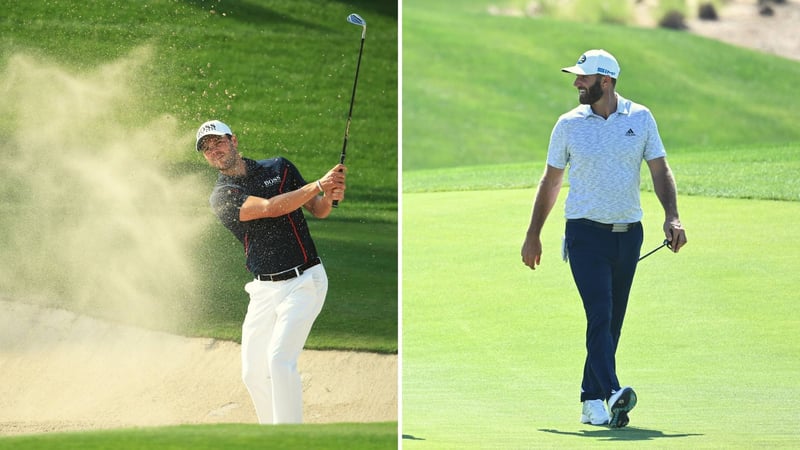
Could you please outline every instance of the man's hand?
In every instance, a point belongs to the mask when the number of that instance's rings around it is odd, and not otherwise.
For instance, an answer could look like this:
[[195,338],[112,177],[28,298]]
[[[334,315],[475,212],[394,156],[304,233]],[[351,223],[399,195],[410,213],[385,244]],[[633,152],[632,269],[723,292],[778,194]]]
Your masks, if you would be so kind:
[[685,230],[678,219],[669,219],[665,221],[663,229],[664,229],[666,239],[670,242],[670,247],[675,254],[687,243],[687,240]]
[[340,201],[344,199],[344,192],[346,188],[345,180],[347,167],[342,164],[338,164],[330,170],[319,180],[326,197],[330,200],[335,200]]
[[522,261],[533,270],[535,270],[535,266],[540,264],[542,249],[542,245],[539,236],[527,235],[521,250]]

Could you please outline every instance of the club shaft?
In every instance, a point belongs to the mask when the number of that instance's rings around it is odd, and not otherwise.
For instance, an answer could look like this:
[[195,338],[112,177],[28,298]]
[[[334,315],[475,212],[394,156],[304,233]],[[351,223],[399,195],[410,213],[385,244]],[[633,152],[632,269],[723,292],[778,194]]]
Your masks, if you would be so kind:
[[664,241],[664,243],[658,247],[654,249],[648,253],[642,256],[638,259],[638,261],[642,261],[645,258],[651,255],[662,248],[668,245],[668,241]]
[[[347,120],[345,130],[342,149],[340,156],[340,164],[344,164],[346,157],[346,150],[349,138],[349,133],[354,105],[354,103],[357,87],[358,78],[365,40],[365,35],[363,32],[362,35],[359,53],[352,92]],[[338,207],[338,200],[334,200],[332,206],[334,207]]]

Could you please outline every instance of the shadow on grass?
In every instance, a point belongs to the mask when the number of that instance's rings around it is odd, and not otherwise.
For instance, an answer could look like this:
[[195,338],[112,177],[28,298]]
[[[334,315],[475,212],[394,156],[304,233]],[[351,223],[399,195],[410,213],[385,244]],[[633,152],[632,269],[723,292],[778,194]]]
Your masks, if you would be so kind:
[[402,437],[403,440],[425,440],[424,438],[418,437],[411,435],[407,434],[403,434]]
[[702,436],[702,434],[688,433],[667,434],[662,431],[630,427],[619,429],[609,429],[605,428],[596,430],[563,431],[552,429],[539,429],[538,431],[554,434],[565,435],[596,439],[603,441],[644,441],[671,438],[682,438],[694,436]]

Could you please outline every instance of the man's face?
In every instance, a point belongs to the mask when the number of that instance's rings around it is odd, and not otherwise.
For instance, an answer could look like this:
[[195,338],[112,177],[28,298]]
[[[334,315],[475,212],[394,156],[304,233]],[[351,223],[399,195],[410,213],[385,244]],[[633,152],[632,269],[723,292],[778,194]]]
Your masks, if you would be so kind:
[[601,85],[602,76],[598,75],[577,75],[574,85],[578,90],[579,94],[579,103],[590,105],[598,101],[603,95],[603,91]]
[[226,135],[222,136],[210,135],[205,137],[201,141],[201,149],[205,158],[210,165],[221,171],[229,170],[234,167],[239,157],[236,147],[235,137]]

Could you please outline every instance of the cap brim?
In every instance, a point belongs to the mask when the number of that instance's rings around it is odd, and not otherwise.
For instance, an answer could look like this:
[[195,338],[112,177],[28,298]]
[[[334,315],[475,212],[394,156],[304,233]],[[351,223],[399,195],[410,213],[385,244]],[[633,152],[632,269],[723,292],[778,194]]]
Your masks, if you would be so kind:
[[583,69],[576,65],[577,66],[573,66],[562,68],[561,71],[563,72],[576,74],[581,75],[588,75]]

